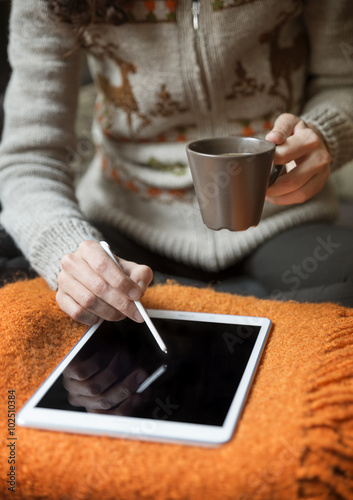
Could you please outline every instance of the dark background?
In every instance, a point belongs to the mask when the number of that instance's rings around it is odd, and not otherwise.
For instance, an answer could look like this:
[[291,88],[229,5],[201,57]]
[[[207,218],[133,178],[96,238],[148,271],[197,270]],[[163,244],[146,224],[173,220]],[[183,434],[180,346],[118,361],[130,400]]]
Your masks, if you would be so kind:
[[10,0],[0,0],[0,139],[2,134],[3,122],[3,100],[5,91],[10,75],[10,66],[8,62],[7,50],[8,40],[8,26],[10,10]]

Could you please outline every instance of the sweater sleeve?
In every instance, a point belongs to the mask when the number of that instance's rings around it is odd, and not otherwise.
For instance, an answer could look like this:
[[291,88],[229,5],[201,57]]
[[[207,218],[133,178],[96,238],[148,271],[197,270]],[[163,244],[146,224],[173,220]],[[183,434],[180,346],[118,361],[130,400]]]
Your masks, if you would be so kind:
[[350,0],[325,0],[318,2],[314,0],[307,0],[304,4],[304,17],[307,28],[310,49],[309,58],[308,76],[309,82],[307,100],[302,115],[303,120],[317,128],[324,138],[332,158],[332,170],[336,169],[349,161],[353,158],[353,25],[352,6]]
[[75,197],[73,172],[69,164],[70,153],[75,147],[76,142],[74,129],[79,83],[79,50],[73,51],[77,42],[69,26],[53,20],[46,9],[46,3],[41,0],[13,0],[10,27],[9,57],[12,68],[12,75],[5,98],[5,123],[0,152],[0,177],[1,223],[14,239],[35,270],[46,279],[51,288],[56,288],[56,281],[62,256],[75,250],[81,241],[100,238],[100,234],[84,218],[80,211]]

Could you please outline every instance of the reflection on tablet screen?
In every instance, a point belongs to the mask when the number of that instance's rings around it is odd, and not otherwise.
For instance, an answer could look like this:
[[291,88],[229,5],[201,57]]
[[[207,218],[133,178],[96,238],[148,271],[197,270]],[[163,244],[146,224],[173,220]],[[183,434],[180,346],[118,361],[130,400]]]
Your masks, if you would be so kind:
[[153,322],[168,347],[168,355],[161,352],[144,323],[138,324],[128,319],[115,323],[104,322],[76,355],[37,405],[38,407],[81,412],[103,413],[161,420],[221,426],[229,409],[260,330],[259,326],[240,325],[154,318]]

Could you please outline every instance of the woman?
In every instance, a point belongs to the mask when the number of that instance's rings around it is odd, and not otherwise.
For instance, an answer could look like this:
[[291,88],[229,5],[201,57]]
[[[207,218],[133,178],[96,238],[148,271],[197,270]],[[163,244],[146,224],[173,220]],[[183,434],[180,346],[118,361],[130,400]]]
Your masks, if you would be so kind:
[[[132,301],[141,297],[152,279],[152,270],[201,282],[221,281],[226,290],[278,298],[316,301],[331,300],[352,306],[352,231],[330,225],[339,208],[327,177],[353,157],[353,71],[343,48],[353,45],[353,22],[348,1],[324,2],[289,0],[283,2],[252,0],[236,2],[229,0],[154,0],[115,1],[13,0],[10,53],[13,72],[6,99],[6,123],[0,153],[1,222],[33,267],[57,292],[57,304],[74,319],[92,325],[100,317],[114,321],[126,316],[142,321]],[[275,163],[291,165],[269,190],[261,224],[244,232],[212,231],[203,226],[186,160],[185,143],[205,136],[248,135],[264,136],[277,145]],[[74,125],[78,91],[80,47],[86,49],[98,91],[93,130],[97,153],[89,169],[76,186],[68,158],[75,145]],[[97,240],[107,239],[121,259],[122,273],[105,254]]]

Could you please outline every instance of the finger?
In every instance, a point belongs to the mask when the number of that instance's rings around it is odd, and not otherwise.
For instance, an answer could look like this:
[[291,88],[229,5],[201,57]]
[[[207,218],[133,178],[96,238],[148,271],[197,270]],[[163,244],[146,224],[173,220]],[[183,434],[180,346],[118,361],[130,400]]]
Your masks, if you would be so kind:
[[[138,300],[141,295],[141,291],[137,283],[130,279],[114,262],[106,253],[98,242],[92,241],[85,241],[79,245],[78,253],[94,272],[94,276],[99,276],[102,280],[110,285],[113,289],[118,290],[120,294],[131,300]],[[101,280],[98,285],[102,285]]]
[[105,399],[113,403],[111,407],[122,402],[136,392],[136,391],[141,384],[148,376],[145,370],[138,368],[133,371],[128,375],[127,375],[123,381],[118,382],[111,386],[105,391],[103,395]]
[[107,410],[91,409],[87,411],[94,413],[107,414],[111,415],[124,416],[129,416],[133,415],[135,411],[144,401],[141,395],[137,394],[133,394],[123,402],[116,408],[114,408]]
[[95,410],[108,410],[123,402],[134,393],[145,378],[147,378],[147,374],[141,369],[138,369],[133,372],[121,382],[118,382],[103,393],[97,396],[88,396],[80,394],[69,393],[68,397],[69,403],[73,406],[84,406],[88,411]]
[[56,295],[56,300],[60,308],[69,316],[76,321],[85,324],[89,326],[96,324],[100,318],[94,313],[86,310],[80,305],[70,296],[65,293],[60,289],[59,289]]
[[266,136],[266,140],[273,142],[278,145],[282,144],[286,139],[292,135],[295,127],[301,120],[300,118],[292,114],[288,113],[283,113],[276,119],[273,128]]
[[272,197],[278,197],[298,190],[309,182],[314,176],[318,176],[317,181],[322,180],[321,190],[330,173],[329,163],[326,163],[326,157],[319,151],[317,151],[297,160],[297,165],[283,176],[280,176],[272,186],[267,189],[267,196]]
[[309,199],[322,190],[328,177],[324,173],[320,173],[315,175],[305,184],[299,188],[288,193],[280,196],[268,196],[266,200],[276,205],[288,205],[302,203]]
[[153,272],[151,268],[147,266],[143,265],[137,265],[133,262],[125,260],[120,258],[119,262],[123,269],[125,274],[131,278],[134,282],[138,284],[138,285],[141,290],[142,294],[144,294],[148,286],[151,282],[153,278]]
[[302,165],[299,167],[297,164],[295,167],[285,174],[279,177],[274,184],[271,185],[267,190],[267,197],[277,197],[285,195],[299,189],[309,181],[316,173],[311,171],[310,168],[306,168]]
[[134,394],[121,404],[118,408],[110,410],[107,413],[115,415],[125,416],[129,416],[133,415],[136,409],[141,406],[141,405],[144,401],[142,397],[138,394]]
[[322,157],[322,161],[321,158],[319,164],[329,163],[331,159],[329,154],[318,135],[310,128],[305,127],[303,124],[298,124],[298,126],[295,133],[287,139],[285,143],[276,147],[275,158],[275,163],[280,164],[286,164],[293,160],[296,161],[312,152],[318,151]]
[[[76,307],[75,311],[70,312],[70,316],[76,320],[83,322],[81,318],[86,318],[87,312],[91,313],[108,321],[118,321],[129,315],[132,319],[137,319],[137,310],[135,304],[111,289],[109,285],[106,286],[99,277],[93,277],[92,274],[86,275],[83,273],[81,267],[74,272],[78,276],[78,280],[71,276],[67,275],[65,269],[58,278],[59,289],[72,298],[81,308],[81,310]],[[108,302],[100,298],[101,294]]]
[[[100,356],[96,361],[94,357],[90,358],[89,363],[82,363],[85,372],[92,371],[94,365],[99,368],[91,377],[81,380],[77,378],[77,370],[74,370],[74,378],[66,377],[64,387],[73,394],[78,394],[86,396],[98,396],[114,383],[122,381],[131,371],[131,361],[127,353],[120,351],[114,355],[112,359],[107,360],[106,356]],[[79,372],[82,372],[82,366],[79,367]],[[90,366],[92,361],[92,366]]]
[[70,362],[63,372],[63,376],[68,379],[72,380],[84,381],[91,377],[102,370],[106,365],[106,356],[101,352],[95,352],[90,358],[76,363],[74,360]]

